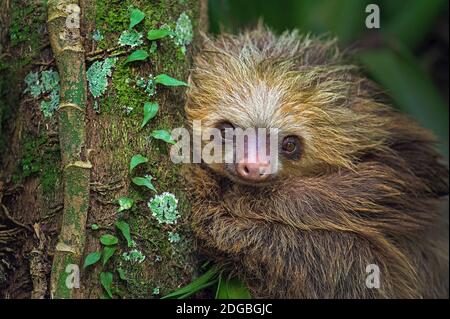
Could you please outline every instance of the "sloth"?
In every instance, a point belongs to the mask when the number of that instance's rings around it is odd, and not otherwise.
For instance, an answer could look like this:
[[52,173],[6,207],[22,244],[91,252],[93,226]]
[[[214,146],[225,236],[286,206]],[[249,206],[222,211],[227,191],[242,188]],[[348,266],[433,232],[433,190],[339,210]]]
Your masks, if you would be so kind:
[[[254,298],[448,298],[448,168],[435,148],[437,142],[434,136],[407,116],[391,108],[385,95],[338,49],[335,39],[302,35],[295,31],[276,35],[261,25],[236,36],[224,34],[214,38],[204,35],[201,48],[196,55],[190,76],[185,109],[189,122],[200,120],[202,130],[214,128],[222,133],[231,129],[277,129],[276,147],[276,171],[269,171],[267,157],[256,155],[256,160],[249,161],[249,150],[238,159],[233,149],[233,163],[212,162],[186,165],[186,178],[192,203],[191,224],[200,251],[244,282]],[[248,138],[244,144],[245,149],[259,150],[263,145],[258,138]],[[225,144],[225,134],[219,136]]]

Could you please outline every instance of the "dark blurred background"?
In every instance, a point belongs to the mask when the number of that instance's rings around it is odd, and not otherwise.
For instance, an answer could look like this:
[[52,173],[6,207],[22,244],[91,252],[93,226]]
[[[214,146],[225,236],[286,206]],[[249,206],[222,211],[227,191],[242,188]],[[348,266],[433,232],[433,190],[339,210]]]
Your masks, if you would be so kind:
[[[449,2],[445,0],[307,0],[209,0],[210,20],[210,31],[214,33],[227,32],[235,33],[243,28],[254,26],[261,17],[269,27],[278,32],[296,28],[302,31],[317,34],[327,33],[339,37],[340,47],[357,49],[355,56],[366,71],[392,98],[393,106],[413,116],[424,126],[432,130],[441,141],[439,148],[448,160],[448,129],[449,123],[448,112],[449,90]],[[377,4],[380,9],[380,29],[367,29],[365,22],[367,16],[366,9],[367,4]]]

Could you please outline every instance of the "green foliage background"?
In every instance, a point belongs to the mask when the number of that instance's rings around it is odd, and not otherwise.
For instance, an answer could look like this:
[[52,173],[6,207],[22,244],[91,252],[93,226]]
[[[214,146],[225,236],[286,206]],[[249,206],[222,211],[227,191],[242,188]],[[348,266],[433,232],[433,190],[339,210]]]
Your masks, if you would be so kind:
[[[441,142],[439,147],[444,156],[448,159],[448,30],[448,0],[442,0],[262,0],[209,0],[210,20],[210,30],[215,33],[222,31],[237,33],[241,28],[255,25],[260,17],[269,26],[278,32],[288,29],[296,28],[302,31],[318,34],[326,33],[337,36],[343,48],[357,48],[359,52],[356,57],[369,75],[391,96],[394,106],[409,114],[435,133]],[[369,30],[365,27],[366,6],[372,2],[380,7],[381,28]]]

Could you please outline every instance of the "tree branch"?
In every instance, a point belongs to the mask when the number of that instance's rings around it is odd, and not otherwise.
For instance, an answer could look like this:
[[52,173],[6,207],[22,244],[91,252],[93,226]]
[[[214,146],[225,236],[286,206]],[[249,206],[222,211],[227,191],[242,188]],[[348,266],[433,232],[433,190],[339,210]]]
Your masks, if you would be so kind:
[[86,234],[85,229],[89,200],[89,189],[91,165],[84,154],[85,144],[86,77],[85,64],[85,54],[80,35],[80,8],[77,0],[48,0],[48,28],[51,45],[58,69],[61,81],[59,116],[59,136],[63,169],[64,203],[62,223],[57,246],[55,252],[51,274],[51,298],[72,298],[76,296],[75,289],[70,289],[66,283],[67,276],[66,267],[70,264],[81,265],[81,260],[84,248]]

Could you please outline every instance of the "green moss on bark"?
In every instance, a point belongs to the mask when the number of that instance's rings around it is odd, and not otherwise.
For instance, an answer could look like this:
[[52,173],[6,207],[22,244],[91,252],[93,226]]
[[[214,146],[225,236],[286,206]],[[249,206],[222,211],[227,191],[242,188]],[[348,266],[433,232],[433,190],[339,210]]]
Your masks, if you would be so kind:
[[[131,227],[138,235],[134,237],[146,258],[142,263],[131,263],[122,260],[120,252],[113,257],[114,267],[122,267],[128,276],[126,281],[120,280],[118,274],[114,275],[115,285],[121,288],[125,298],[154,298],[153,289],[159,287],[160,293],[164,294],[191,280],[196,266],[193,258],[191,241],[187,224],[189,205],[184,192],[183,179],[179,171],[180,167],[170,162],[169,147],[163,142],[150,138],[150,133],[157,129],[169,129],[184,126],[184,88],[174,88],[158,87],[156,95],[149,97],[142,88],[136,86],[136,79],[164,73],[181,80],[186,81],[188,73],[188,56],[184,56],[172,39],[166,38],[157,41],[157,50],[151,54],[148,62],[123,65],[126,55],[119,57],[107,91],[99,100],[100,114],[95,114],[91,120],[95,122],[96,136],[91,147],[98,148],[99,159],[94,163],[93,175],[98,176],[101,183],[120,178],[127,186],[119,192],[110,194],[114,199],[124,195],[137,201],[133,212],[127,212],[125,216]],[[115,47],[122,31],[128,29],[129,19],[128,7],[135,7],[146,13],[146,19],[135,29],[145,34],[148,30],[158,28],[163,25],[169,25],[173,30],[180,14],[185,11],[192,21],[195,31],[197,27],[198,13],[198,1],[163,0],[150,2],[126,0],[127,1],[99,1],[95,3],[96,23],[92,28],[101,30],[104,38],[93,50]],[[149,162],[140,166],[133,172],[133,176],[153,175],[153,182],[159,194],[166,192],[174,193],[179,200],[180,221],[175,225],[160,225],[152,215],[146,203],[155,193],[133,185],[128,171],[129,161],[134,154],[142,154],[149,158]],[[158,114],[144,128],[140,129],[143,116],[143,106],[146,101],[157,101],[160,107]],[[168,231],[178,232],[183,239],[175,244],[168,242]],[[151,53],[152,44],[147,40],[141,48]],[[102,207],[102,214],[111,214],[114,206],[109,213],[106,208]],[[100,222],[92,216],[90,223]],[[94,246],[95,238],[91,238],[91,246]],[[89,286],[99,285],[98,281],[93,283]],[[87,16],[94,14],[88,11]]]
[[23,82],[24,77],[30,70],[32,66],[32,62],[37,60],[41,52],[45,49],[45,45],[48,41],[45,27],[46,11],[46,6],[44,1],[37,3],[33,6],[29,6],[24,1],[12,0],[10,6],[9,19],[10,23],[7,36],[8,40],[7,53],[0,50],[0,165],[2,165],[3,157],[8,157],[10,144],[10,133],[8,130],[20,111],[19,107],[22,91],[24,87]]

